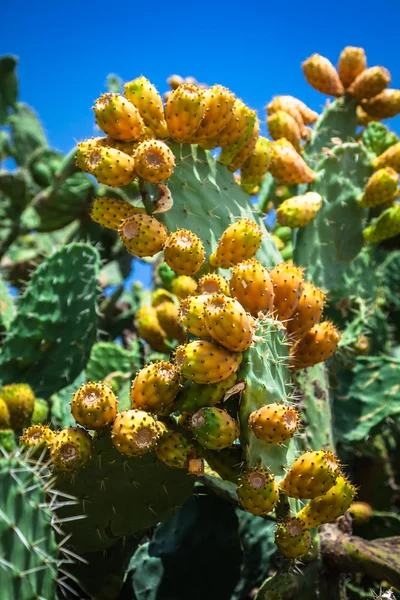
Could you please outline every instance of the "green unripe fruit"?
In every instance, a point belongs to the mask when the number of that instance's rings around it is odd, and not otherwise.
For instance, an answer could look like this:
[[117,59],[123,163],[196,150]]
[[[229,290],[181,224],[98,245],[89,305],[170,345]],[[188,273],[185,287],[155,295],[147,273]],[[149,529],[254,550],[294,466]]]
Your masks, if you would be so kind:
[[231,446],[239,434],[239,428],[237,423],[226,411],[213,407],[208,407],[199,410],[191,417],[191,430],[197,441],[203,446],[212,450],[220,450]]
[[273,476],[267,471],[263,469],[253,469],[248,471],[240,478],[237,493],[240,504],[245,510],[255,515],[264,515],[272,511],[279,499],[279,488]]

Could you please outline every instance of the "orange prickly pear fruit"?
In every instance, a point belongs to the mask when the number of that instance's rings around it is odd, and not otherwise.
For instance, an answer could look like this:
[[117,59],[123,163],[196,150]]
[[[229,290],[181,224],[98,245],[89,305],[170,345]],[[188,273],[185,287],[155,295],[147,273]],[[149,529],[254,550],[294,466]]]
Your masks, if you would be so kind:
[[381,154],[374,160],[372,164],[374,169],[379,169],[385,167],[390,167],[394,169],[398,173],[400,173],[400,141],[390,147]]
[[301,135],[304,128],[300,128],[295,119],[288,113],[284,111],[278,111],[268,116],[267,121],[268,129],[269,133],[273,140],[277,140],[283,138],[287,139],[294,147],[299,153],[302,149],[301,142]]
[[123,221],[134,214],[140,213],[145,215],[145,209],[143,208],[135,207],[124,201],[117,198],[101,197],[95,199],[91,211],[91,216],[92,220],[107,228],[118,231]]
[[148,306],[140,308],[136,315],[136,323],[138,335],[150,345],[155,350],[159,352],[168,352],[170,349],[167,339],[166,332],[162,329],[158,320],[156,308]]
[[377,119],[368,115],[360,105],[357,105],[356,109],[357,119],[357,124],[360,126],[367,126],[369,122],[379,121],[379,119]]
[[296,122],[298,126],[299,131],[303,130],[305,122],[304,121],[301,113],[300,108],[293,97],[289,96],[275,96],[272,100],[266,107],[267,115],[270,116],[278,112],[284,112],[290,115]]
[[230,287],[231,295],[237,299],[243,307],[255,317],[261,312],[268,313],[273,309],[273,302],[274,298],[273,283],[267,270],[261,263],[254,259],[250,259],[240,263],[233,267],[230,283]]
[[337,329],[328,320],[315,325],[302,336],[291,348],[290,355],[292,368],[296,370],[306,368],[327,360],[336,350],[341,337]]
[[170,467],[181,468],[188,469],[190,460],[196,457],[196,451],[192,444],[180,433],[171,429],[167,429],[160,438],[156,447],[156,454],[159,459]]
[[[254,133],[258,134],[259,128],[259,124],[256,111],[252,110],[245,106],[243,110],[248,120],[248,124],[244,133],[233,142],[221,146],[221,153],[218,158],[218,161],[228,166],[240,153],[244,148],[244,154],[248,152],[247,156],[242,160],[244,162],[253,149],[255,144]],[[246,149],[248,144],[250,144],[250,152]]]
[[170,95],[166,104],[165,111],[166,120],[169,134],[174,141],[182,143],[188,143],[200,125],[204,115],[205,109],[204,94],[203,90],[192,84],[185,84],[180,86]]
[[306,104],[297,98],[292,96],[282,96],[280,97],[288,102],[292,102],[297,109],[300,113],[304,125],[309,125],[315,123],[318,117],[318,113],[309,108]]
[[250,111],[240,99],[236,99],[232,108],[232,117],[222,130],[213,138],[209,138],[199,143],[203,148],[210,149],[231,145],[237,142],[241,137],[245,135],[250,123]]
[[310,502],[295,516],[304,523],[307,528],[313,528],[330,522],[343,515],[350,507],[355,495],[356,491],[354,487],[340,472],[334,485],[322,495],[310,500]]
[[181,342],[183,342],[185,338],[185,331],[179,319],[179,309],[172,301],[167,301],[157,305],[156,310],[158,321],[161,327],[170,339],[175,339]]
[[202,276],[198,283],[198,289],[201,294],[211,294],[218,293],[222,294],[229,295],[229,285],[225,278],[218,274],[214,273],[210,273]]
[[242,359],[242,354],[238,353],[234,353],[217,345],[213,342],[204,340],[197,340],[185,345],[178,347],[175,357],[175,363],[184,378],[188,379],[196,383],[205,384],[211,384],[223,381],[238,370]]
[[171,90],[175,90],[176,89],[184,83],[184,79],[180,76],[175,74],[176,75],[172,75],[167,79],[167,83],[171,89]]
[[228,268],[242,261],[253,257],[261,246],[262,238],[262,229],[255,222],[248,219],[242,219],[230,225],[229,225],[222,235],[218,242],[217,247],[209,259],[210,265],[215,268]]
[[302,63],[302,67],[303,73],[308,83],[315,89],[327,95],[334,96],[340,96],[344,94],[344,87],[334,66],[328,59],[318,54],[314,54]]
[[315,498],[325,493],[335,484],[337,477],[341,474],[340,469],[340,464],[336,456],[332,452],[320,450],[322,451],[309,451],[297,458],[290,468],[285,477],[279,484],[280,490],[288,496],[293,498],[302,499],[306,499]]
[[167,180],[173,173],[175,166],[175,156],[169,147],[163,141],[154,139],[144,141],[139,144],[134,154],[136,173],[144,180],[155,184]]
[[105,93],[95,103],[93,108],[96,118],[96,122],[102,131],[112,138],[123,141],[135,141],[140,140],[143,134],[144,123],[139,112],[134,105],[121,95],[116,93]]
[[358,100],[369,99],[381,93],[389,84],[391,80],[390,72],[384,67],[376,66],[364,70],[359,74],[348,88],[347,92]]
[[168,302],[172,303],[174,302],[174,298],[172,294],[167,290],[163,288],[157,288],[152,292],[152,296],[151,305],[154,307],[156,307],[163,303]]
[[271,143],[271,156],[269,168],[270,173],[281,183],[290,184],[310,183],[315,180],[316,174],[307,164],[289,141],[285,139],[281,139]]
[[385,89],[379,94],[370,99],[361,101],[362,108],[367,114],[375,119],[386,119],[397,116],[400,112],[400,90],[396,89]]
[[171,284],[171,288],[174,295],[180,299],[184,299],[195,294],[197,289],[197,283],[192,277],[185,275],[180,275],[173,280]]
[[305,281],[300,299],[296,309],[291,318],[286,324],[287,331],[292,337],[299,338],[312,328],[315,324],[319,322],[322,316],[325,300],[325,293],[319,288],[315,287],[312,283]]
[[281,321],[285,321],[293,315],[299,303],[304,285],[302,269],[291,264],[283,262],[277,265],[270,273],[270,277],[272,281],[274,290],[274,307],[277,319]]
[[305,525],[303,521],[295,517],[279,523],[277,524],[275,532],[275,542],[282,554],[288,558],[295,559],[303,556],[311,549],[311,537],[309,529]]
[[395,204],[383,212],[378,218],[375,224],[368,227],[364,230],[363,235],[364,239],[368,242],[378,243],[395,236],[400,233],[400,204],[396,203]]
[[370,177],[366,185],[364,192],[359,200],[359,205],[363,207],[371,207],[385,204],[393,200],[395,196],[399,179],[398,173],[390,167],[386,167],[378,170]]
[[29,448],[34,455],[39,455],[44,449],[49,450],[56,436],[56,435],[49,427],[38,424],[39,425],[34,425],[24,430],[23,434],[19,440],[19,446]]
[[239,435],[239,427],[236,421],[224,410],[214,407],[205,407],[193,414],[191,418],[191,430],[198,443],[208,449],[215,450],[220,450],[230,447]]
[[8,408],[6,403],[4,399],[0,397],[0,429],[9,429],[10,427],[10,416]]
[[209,334],[205,324],[205,316],[204,312],[205,304],[209,298],[209,294],[201,294],[203,295],[193,296],[182,300],[180,307],[180,320],[183,326],[191,333],[199,337],[208,337]]
[[[30,422],[34,408],[35,396],[31,387],[27,384],[19,383],[21,384],[10,384],[1,388],[0,393],[0,397],[6,404],[9,416],[9,425],[11,429],[17,430],[21,429]],[[5,412],[3,408],[3,413]]]
[[273,403],[264,406],[250,414],[248,421],[249,425],[256,437],[269,444],[277,444],[282,443],[293,436],[299,427],[299,415],[297,410],[293,407],[283,404]]
[[113,148],[103,147],[98,147],[87,152],[84,163],[85,165],[84,170],[94,176],[97,180],[100,183],[114,187],[120,187],[131,183],[137,176],[135,170],[135,161],[131,156]]
[[86,156],[89,151],[94,149],[98,147],[106,146],[107,137],[93,137],[77,144],[76,165],[78,167],[82,170],[85,170],[85,162]]
[[120,238],[124,245],[130,253],[136,256],[143,257],[152,256],[161,251],[167,238],[167,231],[164,225],[155,218],[151,216],[143,214],[134,214],[123,221],[119,229]]
[[56,469],[63,471],[74,471],[83,467],[91,457],[92,445],[92,439],[90,435],[85,429],[78,427],[69,427],[60,431],[55,437],[50,447],[50,455],[51,461]]
[[221,294],[209,295],[204,307],[205,323],[209,336],[224,347],[234,352],[243,352],[249,348],[253,340],[252,318],[247,314],[240,303],[236,300]]
[[355,524],[363,524],[367,523],[370,519],[373,513],[372,507],[368,503],[362,502],[353,502],[350,506],[348,510],[352,517]]
[[176,273],[189,276],[194,274],[200,269],[204,262],[205,256],[203,244],[200,238],[190,230],[183,229],[179,229],[168,236],[164,246],[164,260],[172,270]]
[[267,514],[273,510],[277,503],[279,498],[279,488],[273,476],[267,471],[263,469],[251,469],[243,474],[240,478],[237,493],[239,502],[243,509],[255,515],[261,516]]
[[[260,120],[256,119],[251,135],[246,143],[227,165],[228,171],[234,172],[241,168],[248,159],[252,154],[256,146],[257,141],[259,134],[260,128],[259,121]],[[220,159],[222,155],[218,158]]]
[[71,404],[71,413],[78,424],[93,430],[102,429],[108,425],[116,416],[118,408],[118,402],[111,388],[101,383],[90,382],[82,385],[74,395]]
[[130,142],[125,142],[113,139],[107,136],[106,138],[101,138],[105,142],[97,144],[102,146],[116,149],[129,155],[133,157],[135,153],[137,147],[139,143],[138,141]]
[[205,108],[203,118],[199,127],[193,135],[191,139],[191,143],[198,143],[204,140],[212,139],[223,129],[228,125],[233,115],[233,107],[235,100],[235,95],[228,89],[218,84],[212,86],[204,91],[203,95]]
[[317,192],[308,192],[302,195],[295,196],[286,200],[281,204],[279,206],[276,213],[279,224],[283,226],[287,226],[291,228],[303,227],[309,223],[316,216],[322,205],[322,197]]
[[262,181],[268,169],[270,157],[270,141],[263,137],[258,137],[253,151],[241,168],[241,180],[240,184],[243,190],[248,193],[252,193],[255,186],[258,186]]
[[132,409],[123,411],[117,415],[112,427],[111,437],[113,445],[120,453],[131,456],[139,456],[154,449],[160,436],[161,432],[153,416],[148,413],[141,410]]
[[138,110],[146,126],[152,129],[157,137],[163,138],[168,137],[167,125],[164,116],[164,110],[162,100],[160,95],[153,84],[149,80],[141,76],[124,85],[124,95]]
[[156,414],[163,414],[171,408],[178,393],[180,388],[179,379],[180,379],[179,372],[173,364],[163,361],[158,361],[147,365],[138,372],[132,383],[130,395],[132,408],[145,411]]
[[340,79],[346,89],[351,85],[358,75],[359,75],[366,69],[367,63],[365,52],[363,48],[353,47],[349,46],[344,48],[340,55],[338,66],[338,71]]

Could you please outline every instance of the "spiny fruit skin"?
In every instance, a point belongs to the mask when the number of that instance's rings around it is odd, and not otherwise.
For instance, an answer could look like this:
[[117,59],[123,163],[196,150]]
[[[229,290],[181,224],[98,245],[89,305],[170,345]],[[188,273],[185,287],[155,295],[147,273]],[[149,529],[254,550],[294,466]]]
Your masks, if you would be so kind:
[[162,328],[158,320],[156,307],[145,306],[138,310],[135,318],[138,335],[140,337],[144,340],[155,350],[159,352],[169,352],[169,347],[166,333]]
[[[260,124],[258,118],[256,118],[251,134],[249,138],[242,148],[234,156],[227,166],[228,170],[234,173],[236,171],[242,167],[252,154],[256,146],[259,135],[260,128]],[[221,157],[220,155],[219,161]]]
[[209,294],[218,293],[222,294],[229,295],[229,285],[226,279],[220,275],[215,273],[210,273],[201,277],[198,283],[198,289],[201,294]]
[[243,474],[240,478],[237,493],[240,505],[247,511],[255,515],[261,516],[267,514],[273,510],[277,503],[279,498],[279,488],[273,476],[267,471],[263,469],[252,469]]
[[256,411],[252,412],[249,417],[249,426],[258,438],[269,444],[277,444],[282,443],[293,436],[299,426],[299,415],[297,410],[293,407],[283,404],[274,403],[265,405]]
[[313,499],[296,515],[298,519],[302,520],[307,528],[313,528],[330,522],[343,515],[349,508],[354,498],[356,491],[354,487],[343,475],[339,474],[334,485],[325,493]]
[[400,173],[400,141],[390,147],[381,154],[372,162],[374,169],[379,169],[385,167],[390,167],[394,169],[398,173]]
[[232,373],[228,378],[221,382],[212,385],[196,384],[190,381],[190,384],[186,384],[178,395],[176,405],[180,413],[193,413],[200,409],[200,408],[214,406],[223,400],[225,393],[233,387],[237,380],[237,375]]
[[299,154],[291,143],[285,139],[281,139],[271,143],[271,155],[269,171],[273,177],[277,179],[279,183],[293,184],[310,183],[315,180],[316,174],[307,164]]
[[173,364],[163,361],[158,361],[147,365],[139,371],[133,380],[130,395],[132,409],[142,410],[156,414],[163,414],[171,408],[178,393],[180,388],[179,380],[180,378],[179,373]]
[[99,147],[87,152],[84,161],[84,170],[90,173],[96,178],[98,182],[113,187],[120,187],[131,183],[136,177],[135,166],[135,162],[133,158],[127,154],[116,149],[104,147]]
[[261,136],[256,139],[255,148],[241,168],[241,188],[248,193],[251,193],[254,187],[260,185],[268,169],[270,158],[270,141]]
[[129,252],[134,255],[140,257],[149,257],[161,251],[164,245],[168,235],[167,230],[164,225],[155,218],[151,216],[143,214],[134,214],[123,221],[119,229],[119,234],[122,242]]
[[203,92],[203,96],[205,108],[204,115],[199,127],[192,137],[191,142],[196,143],[213,138],[228,125],[233,115],[233,108],[235,100],[235,95],[228,89],[218,84],[212,86]]
[[22,436],[20,437],[19,442],[20,446],[30,448],[35,448],[35,454],[40,453],[45,449],[50,449],[55,439],[56,435],[49,427],[38,424],[25,429]]
[[373,513],[372,507],[368,503],[364,502],[353,502],[350,506],[348,510],[352,517],[355,524],[362,524],[367,523],[370,519]]
[[8,429],[10,426],[10,416],[8,408],[6,403],[4,399],[0,397],[0,429]]
[[157,456],[159,459],[170,467],[181,468],[187,469],[189,466],[189,461],[197,455],[194,447],[189,442],[181,433],[173,430],[167,429],[162,435],[157,444],[156,451]]
[[285,111],[277,111],[268,116],[267,120],[268,130],[273,140],[284,138],[291,142],[295,149],[299,152],[301,151],[301,137],[302,130],[295,118]]
[[360,73],[361,73],[366,69],[367,63],[365,52],[363,48],[349,46],[344,48],[339,57],[338,70],[339,77],[345,88],[349,87]]
[[284,262],[277,265],[270,273],[270,277],[273,284],[274,294],[274,308],[277,319],[281,321],[285,321],[293,315],[299,303],[304,285],[302,269],[289,263]]
[[336,456],[330,452],[321,450],[322,451],[309,451],[298,457],[291,466],[284,479],[281,481],[279,486],[281,491],[290,497],[300,499],[306,499],[315,498],[325,493],[334,485],[337,478],[340,474],[340,465]]
[[154,449],[161,434],[161,430],[158,426],[153,416],[146,412],[139,410],[132,409],[123,411],[117,415],[112,427],[111,437],[113,445],[120,453],[131,456],[139,456]]
[[92,439],[90,435],[85,429],[76,427],[68,427],[59,432],[54,439],[50,449],[50,458],[55,468],[62,471],[74,471],[83,467],[91,457],[92,445]]
[[175,156],[169,147],[163,141],[154,139],[144,141],[139,144],[136,150],[134,158],[136,171],[139,176],[146,181],[156,184],[169,179],[173,172],[175,167]]
[[328,59],[318,54],[314,54],[302,63],[302,69],[307,82],[315,89],[327,95],[334,96],[340,96],[344,94],[344,87],[334,66]]
[[341,335],[329,320],[315,325],[304,334],[292,347],[290,352],[290,356],[292,368],[296,370],[310,367],[326,360],[335,352],[339,343]]
[[174,302],[174,298],[172,294],[167,290],[163,288],[158,288],[152,291],[152,299],[151,304],[154,308],[165,302],[169,302],[172,303]]
[[237,422],[224,410],[214,407],[205,407],[193,414],[191,418],[191,430],[198,443],[208,449],[213,450],[221,450],[231,446],[239,434],[239,428]]
[[262,237],[262,229],[254,222],[248,219],[242,219],[230,225],[229,225],[222,235],[217,245],[216,249],[210,257],[209,262],[212,267],[224,268],[228,268],[254,256],[261,245]]
[[309,108],[306,104],[297,98],[292,96],[283,96],[280,98],[286,99],[294,104],[300,113],[302,118],[305,125],[310,125],[316,122],[318,118],[318,113]]
[[154,85],[142,75],[134,80],[129,82],[124,85],[124,95],[138,110],[146,126],[153,130],[157,137],[164,138],[168,136],[168,132],[166,122],[164,116],[164,110],[161,97]]
[[361,105],[363,110],[370,116],[377,119],[386,119],[397,116],[400,112],[400,90],[396,89],[385,89],[379,94],[370,99],[362,101]]
[[199,127],[203,118],[205,109],[204,94],[203,90],[192,84],[183,84],[176,89],[169,97],[165,109],[165,114],[169,134],[174,141],[183,143],[188,142]]
[[186,345],[178,347],[175,357],[175,363],[180,370],[183,377],[196,383],[205,384],[211,384],[223,381],[238,370],[243,356],[239,353],[234,353],[217,345],[213,342],[204,340],[195,340]]
[[185,331],[179,320],[179,309],[172,301],[167,301],[158,305],[156,308],[157,317],[161,327],[170,339],[175,339],[181,342],[185,339]]
[[292,228],[303,227],[315,218],[322,205],[322,197],[317,192],[308,192],[302,195],[295,196],[286,200],[281,204],[279,206],[276,213],[278,221],[282,226],[287,226]]
[[378,243],[395,236],[400,233],[400,204],[396,203],[394,205],[383,212],[378,218],[375,224],[368,227],[363,231],[363,237],[368,242]]
[[[246,129],[242,135],[234,142],[221,145],[221,152],[218,158],[218,161],[225,165],[229,165],[235,160],[240,162],[241,158],[243,157],[242,163],[244,162],[253,149],[256,141],[254,134],[258,135],[259,129],[259,124],[256,111],[252,110],[245,106],[243,109],[248,119],[248,124]],[[243,149],[245,156],[239,156]],[[234,172],[240,166],[240,165],[232,171]],[[250,150],[248,150],[248,144],[250,144]]]
[[199,144],[203,147],[209,149],[226,146],[234,143],[244,135],[249,125],[250,119],[249,109],[245,105],[240,99],[236,99],[233,105],[231,118],[222,130],[213,138],[205,140]]
[[364,192],[359,200],[359,205],[363,207],[371,207],[385,204],[393,200],[396,192],[399,179],[398,173],[390,167],[385,167],[378,170],[368,179]]
[[311,537],[309,529],[306,528],[304,523],[296,517],[277,524],[275,532],[275,542],[282,554],[288,558],[293,559],[299,558],[305,555],[311,548]]
[[319,288],[315,287],[312,283],[305,281],[300,299],[296,309],[291,318],[286,324],[286,328],[291,337],[296,339],[302,336],[316,324],[320,321],[323,312],[325,300],[325,293]]
[[249,348],[253,340],[253,331],[251,318],[245,311],[240,303],[236,300],[220,294],[213,294],[208,297],[204,307],[205,323],[209,336],[224,347],[234,352],[243,352]]
[[116,416],[118,408],[118,401],[111,388],[102,383],[88,382],[87,384],[83,384],[74,395],[71,404],[71,413],[78,424],[92,430],[102,429],[112,422]]
[[105,93],[95,103],[93,108],[96,118],[96,122],[102,131],[111,137],[123,141],[133,141],[141,139],[144,123],[139,112],[134,105],[121,95],[114,93]]
[[296,103],[294,98],[290,96],[275,96],[272,100],[266,107],[267,115],[270,116],[277,113],[284,112],[291,116],[296,122],[300,132],[302,131],[305,123],[303,116],[300,110],[300,106]]
[[139,142],[137,141],[126,142],[114,139],[108,136],[100,139],[104,140],[103,142],[98,144],[102,146],[116,149],[129,155],[133,157]]
[[183,229],[180,229],[170,234],[166,240],[164,247],[164,260],[177,274],[190,276],[195,274],[200,269],[204,262],[205,256],[203,244],[200,238],[190,230]]
[[203,295],[194,296],[185,299],[181,302],[180,311],[180,320],[183,326],[191,333],[199,337],[208,337],[208,331],[205,324],[204,306],[210,296],[207,294],[201,294]]
[[1,388],[0,392],[0,396],[7,406],[9,417],[9,425],[12,429],[17,430],[21,429],[29,423],[33,413],[35,397],[31,387],[27,384],[10,384]]
[[145,214],[145,210],[143,208],[135,207],[120,199],[105,197],[95,198],[91,211],[91,216],[92,220],[107,228],[118,231],[123,221],[132,215],[138,213]]
[[180,275],[173,280],[171,284],[171,288],[173,293],[181,300],[189,297],[195,294],[197,289],[197,281],[190,276]]
[[267,270],[260,262],[254,259],[250,259],[237,264],[232,270],[232,276],[230,282],[230,292],[250,314],[257,318],[258,312],[268,313],[272,311],[274,299],[273,283]]
[[76,166],[80,168],[81,170],[85,170],[85,161],[87,153],[92,150],[98,147],[106,146],[107,137],[101,136],[103,137],[93,137],[77,144],[76,162]]
[[389,84],[391,80],[390,72],[386,68],[379,66],[366,69],[359,74],[348,88],[346,93],[348,93],[358,100],[369,99],[381,93]]

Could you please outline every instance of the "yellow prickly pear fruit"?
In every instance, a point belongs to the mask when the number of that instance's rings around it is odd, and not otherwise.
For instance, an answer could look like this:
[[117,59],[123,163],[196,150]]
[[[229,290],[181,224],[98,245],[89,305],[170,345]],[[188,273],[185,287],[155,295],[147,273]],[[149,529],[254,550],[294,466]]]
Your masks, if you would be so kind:
[[239,427],[236,421],[224,410],[214,407],[206,407],[199,410],[192,415],[190,424],[191,430],[198,443],[208,449],[213,450],[220,450],[230,447],[239,435]]
[[0,396],[7,406],[9,417],[9,426],[11,429],[18,430],[27,425],[30,421],[34,408],[35,396],[31,388],[28,384],[24,384],[12,384],[2,387],[0,391]]
[[133,141],[140,140],[143,132],[144,124],[139,112],[134,105],[121,95],[116,93],[105,93],[95,103],[93,108],[96,118],[96,122],[102,131],[112,138],[123,141]]
[[325,300],[325,293],[319,288],[315,287],[312,283],[305,281],[300,299],[296,309],[291,318],[286,324],[287,331],[292,337],[297,338],[301,337],[317,323],[320,321],[323,312]]
[[247,314],[240,303],[236,300],[221,294],[214,294],[209,296],[204,306],[205,323],[209,336],[224,347],[234,352],[243,352],[249,348],[253,340],[252,318]]
[[151,216],[143,214],[134,214],[123,221],[119,229],[120,239],[129,252],[134,255],[140,257],[149,257],[161,251],[167,238],[167,230],[164,225],[155,218]]
[[180,320],[183,326],[191,333],[199,337],[208,337],[209,335],[205,323],[205,316],[204,312],[205,304],[209,298],[209,294],[201,294],[203,295],[193,296],[182,300],[180,307]]
[[156,312],[159,324],[168,336],[168,338],[178,340],[179,342],[183,342],[185,338],[185,331],[179,319],[179,309],[172,301],[166,301],[156,306]]
[[262,181],[268,169],[270,157],[270,141],[263,137],[258,137],[254,149],[246,161],[241,168],[241,182],[240,184],[243,190],[250,194],[253,192],[255,186],[258,186]]
[[368,115],[360,105],[357,105],[356,109],[357,119],[357,124],[360,126],[367,126],[369,122],[379,121],[379,119],[377,119]]
[[136,178],[135,165],[134,159],[131,156],[113,148],[103,147],[99,147],[87,152],[84,163],[84,170],[94,176],[97,180],[100,183],[114,187],[120,187],[129,184]]
[[139,410],[132,409],[123,411],[117,415],[112,427],[111,437],[113,445],[120,453],[131,456],[139,456],[154,449],[161,434],[161,430],[157,424],[153,416],[146,412]]
[[204,114],[205,109],[204,94],[203,90],[192,84],[185,84],[180,86],[170,95],[166,104],[165,111],[166,120],[169,134],[174,141],[184,143],[188,143],[200,125]]
[[185,436],[178,432],[173,430],[167,429],[162,435],[156,447],[156,454],[159,459],[170,467],[181,468],[188,469],[190,460],[196,457],[196,450],[185,437]]
[[314,498],[295,516],[303,522],[307,528],[313,528],[330,522],[343,515],[349,508],[354,498],[356,491],[354,487],[343,475],[339,474],[334,485],[322,495]]
[[289,141],[285,139],[281,139],[271,143],[271,156],[270,160],[269,171],[280,183],[291,184],[310,183],[315,180],[316,174],[307,164]]
[[273,288],[273,284],[267,269],[263,267],[261,263],[254,259],[250,259],[237,264],[232,270],[232,276],[230,282],[230,289],[231,295],[237,299],[243,307],[255,317],[261,312],[268,313],[273,309],[274,293]]
[[281,321],[285,321],[293,315],[299,303],[304,285],[302,269],[291,264],[283,262],[277,265],[270,273],[270,277],[272,281],[274,290],[274,308],[277,319]]
[[132,206],[129,203],[117,198],[101,197],[95,199],[91,210],[91,216],[92,220],[107,228],[118,231],[123,221],[132,215],[138,213],[145,214],[145,209]]
[[179,379],[179,372],[173,364],[163,361],[158,361],[147,365],[138,372],[132,383],[130,395],[132,408],[156,414],[163,414],[171,408],[178,393],[180,388]]
[[303,369],[325,361],[335,352],[339,343],[341,335],[329,320],[315,325],[302,336],[292,347],[290,351],[291,367],[296,370]]
[[355,524],[363,524],[367,523],[370,519],[372,515],[373,511],[371,507],[368,503],[364,502],[353,502],[350,506],[348,510],[352,517]]
[[162,140],[146,140],[139,144],[135,152],[135,168],[138,175],[143,179],[151,183],[159,183],[168,179],[173,173],[175,166],[175,156],[169,147]]
[[85,170],[85,161],[87,153],[92,150],[98,147],[102,147],[107,145],[106,143],[107,137],[93,137],[77,144],[76,164],[81,170]]
[[368,100],[363,100],[361,104],[364,111],[370,116],[375,119],[386,119],[397,116],[400,112],[400,90],[396,89],[385,89],[379,94]]
[[224,127],[214,138],[209,138],[206,140],[199,143],[204,148],[211,149],[230,145],[236,143],[241,137],[245,135],[250,123],[250,111],[240,99],[236,99],[232,108],[232,116],[228,123]]
[[368,227],[364,230],[363,235],[364,239],[368,242],[378,243],[395,236],[400,233],[400,204],[396,203],[394,205],[383,212],[378,218],[375,224]]
[[150,345],[155,350],[159,352],[169,352],[169,347],[166,333],[161,327],[157,317],[157,313],[156,308],[148,306],[140,308],[136,315],[136,323],[138,335]]
[[282,554],[288,558],[295,559],[303,556],[311,549],[311,537],[309,529],[305,525],[303,521],[295,517],[277,524],[275,532],[275,542]]
[[193,135],[191,139],[191,143],[198,143],[204,140],[212,139],[222,130],[228,125],[233,115],[233,108],[235,100],[235,95],[228,89],[218,84],[212,86],[203,92],[203,96],[205,108],[203,118],[199,127]]
[[344,87],[334,66],[328,59],[318,54],[314,54],[302,63],[302,67],[303,73],[308,83],[315,89],[326,95],[333,96],[340,96],[344,94]]
[[365,52],[363,48],[349,46],[344,48],[339,57],[338,69],[339,77],[345,88],[348,88],[358,76],[366,69],[367,63]]
[[164,138],[168,136],[167,125],[164,116],[164,110],[161,97],[154,85],[149,80],[142,76],[124,85],[124,95],[138,110],[146,126],[152,129],[157,137]]
[[239,353],[234,353],[217,345],[213,342],[204,340],[197,340],[185,345],[178,347],[175,357],[175,363],[184,378],[188,379],[196,383],[205,384],[211,384],[223,381],[238,370],[243,356]]
[[204,262],[205,256],[203,244],[200,238],[190,230],[183,229],[179,229],[175,232],[170,234],[167,239],[164,246],[164,260],[172,270],[176,273],[189,276],[194,274],[200,269]]
[[273,476],[267,471],[263,469],[252,469],[243,474],[240,478],[237,493],[239,502],[243,509],[255,515],[261,516],[267,514],[273,510],[277,503],[279,498],[279,488]]
[[82,385],[74,395],[71,404],[71,412],[76,422],[80,425],[93,430],[103,429],[116,417],[118,406],[118,402],[111,388],[102,383],[90,382]]
[[294,119],[297,125],[300,132],[303,130],[305,122],[301,113],[299,105],[295,102],[295,98],[288,96],[275,96],[272,100],[266,107],[267,115],[270,116],[277,113],[284,112],[290,116]]
[[332,452],[320,450],[322,451],[309,451],[297,458],[290,468],[285,477],[279,484],[280,490],[288,496],[293,498],[302,499],[306,499],[315,498],[325,493],[335,484],[337,477],[341,474],[340,469],[340,464],[336,456]]
[[133,157],[138,146],[139,142],[137,141],[128,142],[124,142],[119,140],[116,140],[108,136],[105,138],[100,138],[105,141],[99,145],[106,147],[113,148],[125,153]]
[[234,172],[241,168],[251,155],[256,147],[257,140],[259,135],[260,127],[259,121],[260,120],[256,119],[252,131],[251,135],[246,143],[227,165],[228,171]]
[[359,200],[359,205],[363,207],[371,207],[385,204],[393,200],[395,196],[399,179],[398,173],[390,167],[386,167],[378,170],[370,177],[366,185],[364,192]]
[[379,169],[385,167],[390,167],[394,169],[398,173],[400,173],[400,141],[390,147],[381,154],[372,162],[374,169]]
[[391,80],[390,72],[384,67],[376,66],[364,70],[359,74],[348,88],[346,93],[348,93],[358,100],[369,99],[381,93],[389,84]]
[[10,427],[10,416],[8,408],[6,403],[4,399],[0,397],[0,429],[9,429]]
[[313,220],[320,209],[322,205],[322,197],[317,192],[308,192],[302,195],[295,196],[286,200],[281,204],[279,206],[276,212],[277,218],[280,225],[292,228],[303,227]]
[[268,129],[269,133],[273,140],[277,140],[283,138],[287,139],[294,147],[299,153],[302,147],[301,144],[301,134],[303,130],[299,126],[294,117],[293,117],[288,113],[284,111],[277,111],[268,116],[267,121]]
[[56,469],[63,471],[74,471],[80,469],[87,463],[91,456],[92,446],[92,439],[90,435],[85,429],[78,427],[69,427],[60,431],[55,437],[50,447],[50,455],[51,461]]
[[184,79],[180,76],[175,74],[168,77],[167,82],[172,91],[176,89],[184,83]]
[[273,403],[264,406],[250,414],[248,421],[249,425],[256,437],[269,444],[277,444],[282,443],[293,436],[299,427],[299,415],[297,410],[293,407],[283,404]]
[[39,425],[34,425],[24,430],[23,434],[19,440],[19,445],[22,447],[26,447],[35,450],[30,450],[36,455],[40,454],[45,449],[50,449],[56,435],[49,427],[38,424]]
[[254,136],[255,132],[258,136],[259,128],[259,124],[256,111],[244,106],[243,111],[248,123],[245,132],[233,142],[221,145],[221,153],[218,158],[219,162],[228,166],[235,158],[239,160],[238,156],[243,149],[245,155],[247,151],[246,148],[249,143],[251,148],[247,155],[242,162],[244,162],[253,149],[255,144]]
[[186,298],[195,294],[197,289],[197,283],[192,277],[184,275],[180,275],[173,280],[171,284],[171,288],[173,293],[181,300]]
[[151,306],[156,307],[163,303],[168,302],[172,303],[174,302],[174,298],[172,294],[167,290],[163,288],[157,288],[159,289],[155,289],[152,293],[152,297]]
[[201,294],[211,294],[218,293],[222,294],[229,295],[229,285],[225,278],[218,274],[214,273],[210,273],[205,275],[201,277],[198,283],[198,289]]
[[230,225],[229,225],[222,235],[218,242],[217,247],[209,259],[210,265],[215,268],[228,268],[244,260],[252,258],[260,247],[262,240],[262,229],[255,222],[248,219],[242,219]]

